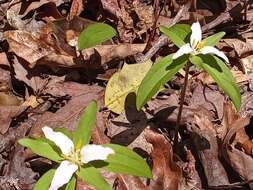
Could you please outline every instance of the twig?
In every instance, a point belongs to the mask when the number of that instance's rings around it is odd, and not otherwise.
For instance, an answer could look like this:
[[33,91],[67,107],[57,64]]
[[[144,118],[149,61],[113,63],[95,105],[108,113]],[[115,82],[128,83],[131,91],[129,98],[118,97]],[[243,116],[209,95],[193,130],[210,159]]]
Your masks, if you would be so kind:
[[[157,43],[153,45],[147,53],[143,56],[138,59],[137,62],[143,62],[148,60],[163,46],[167,45],[169,42],[168,38],[166,36],[162,35],[163,36],[160,36]],[[183,7],[179,10],[177,14],[169,25],[169,27],[177,23],[181,18],[183,14],[189,10],[191,4],[189,2],[185,5],[183,5]]]
[[211,22],[207,24],[202,27],[203,32],[205,32],[211,29],[224,22],[228,22],[228,21],[232,20],[232,18],[229,13],[230,12],[225,12],[227,13],[223,13],[216,18],[216,19]]
[[[137,61],[138,62],[142,62],[147,60],[154,56],[159,49],[164,46],[168,44],[169,42],[168,38],[166,36],[162,35],[163,36],[160,36],[156,44],[153,45],[153,46],[145,55],[140,57]],[[230,10],[220,15],[214,20],[211,22],[207,24],[202,27],[203,32],[205,32],[213,28],[222,23],[230,21],[232,19],[229,12]],[[175,16],[173,20],[168,26],[169,27],[177,23],[181,18],[184,13],[189,9],[191,4],[189,3],[185,5],[178,11],[178,12],[176,16]]]

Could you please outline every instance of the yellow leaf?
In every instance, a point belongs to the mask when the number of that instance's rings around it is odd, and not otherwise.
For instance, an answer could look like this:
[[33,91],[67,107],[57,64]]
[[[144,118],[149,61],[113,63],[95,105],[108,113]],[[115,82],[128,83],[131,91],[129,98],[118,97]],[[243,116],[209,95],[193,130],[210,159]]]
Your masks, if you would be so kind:
[[116,73],[112,76],[108,82],[105,93],[105,106],[110,110],[118,114],[120,114],[124,109],[125,104],[125,100],[128,94],[134,92],[136,93],[140,85],[142,80],[152,66],[152,62],[150,61],[146,61],[146,62],[135,64],[125,64],[122,69],[122,70]]

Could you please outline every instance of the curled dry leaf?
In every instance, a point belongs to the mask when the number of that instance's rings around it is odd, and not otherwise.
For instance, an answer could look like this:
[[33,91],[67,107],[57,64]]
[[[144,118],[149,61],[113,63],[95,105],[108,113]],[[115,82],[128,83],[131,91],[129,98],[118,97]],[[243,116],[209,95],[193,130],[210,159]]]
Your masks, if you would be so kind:
[[6,15],[8,22],[12,27],[17,29],[22,30],[29,32],[39,32],[41,28],[45,25],[44,23],[40,21],[36,21],[35,18],[30,19],[26,20],[22,19],[23,17],[23,15],[19,15],[19,13],[21,9],[22,1],[14,0],[12,0],[10,4],[9,3],[9,8],[7,11]]
[[53,3],[57,6],[59,6],[64,3],[64,0],[42,0],[38,1],[35,1],[31,2],[27,8],[26,9],[21,16],[22,16],[22,17],[27,15],[30,11],[35,11],[33,10],[37,9],[42,6],[49,3]]
[[[250,121],[250,117],[242,117],[233,109],[232,105],[227,103],[224,107],[224,119],[220,130],[222,135],[221,136],[223,140],[222,149],[221,153],[225,159],[232,167],[241,176],[246,180],[252,180],[253,171],[252,167],[248,167],[253,164],[252,154],[252,150],[253,144],[246,133],[244,128],[248,125]],[[238,144],[244,151],[237,148]],[[250,183],[251,188],[253,187]]]
[[221,47],[225,47],[229,46],[231,49],[231,50],[235,51],[236,54],[234,54],[240,57],[240,58],[245,57],[252,54],[253,50],[253,40],[251,39],[246,39],[246,42],[243,41],[238,39],[232,38],[234,39],[223,39],[224,43],[220,43],[219,46]]
[[40,59],[44,57],[53,53],[54,53],[54,48],[49,45],[44,41],[40,40],[40,38],[39,37],[34,35],[29,32],[24,31],[20,30],[16,30],[12,31],[8,31],[4,32],[4,36],[7,41],[8,41],[10,48],[15,54],[29,62],[31,67],[35,66],[36,62]]
[[83,10],[83,1],[81,0],[73,0],[72,3],[69,15],[69,19],[72,20],[75,16],[79,16]]
[[[18,30],[12,31],[6,31],[4,34],[5,39],[7,40],[10,46],[10,50],[14,52],[15,54],[29,62],[29,67],[35,67],[36,63],[41,64],[46,64],[50,66],[56,66],[58,65],[68,67],[78,65],[82,67],[84,65],[80,59],[75,59],[75,51],[66,42],[58,44],[61,40],[58,42],[52,39],[49,33],[41,35],[35,35],[29,32]],[[120,45],[105,45],[94,48],[87,49],[82,51],[83,56],[85,61],[90,61],[94,64],[98,64],[99,67],[105,63],[110,61],[116,58],[124,58],[130,55],[134,55],[135,54],[143,51],[145,47],[145,44],[122,44]],[[64,37],[62,40],[64,41]]]
[[183,182],[182,172],[181,169],[176,163],[173,159],[173,152],[171,144],[168,142],[164,136],[153,131],[149,129],[145,129],[145,130],[144,134],[147,141],[153,145],[153,150],[151,154],[151,155],[153,162],[153,170],[152,168],[153,179],[150,184],[150,188],[151,190],[155,190],[159,189],[160,190],[179,189]]

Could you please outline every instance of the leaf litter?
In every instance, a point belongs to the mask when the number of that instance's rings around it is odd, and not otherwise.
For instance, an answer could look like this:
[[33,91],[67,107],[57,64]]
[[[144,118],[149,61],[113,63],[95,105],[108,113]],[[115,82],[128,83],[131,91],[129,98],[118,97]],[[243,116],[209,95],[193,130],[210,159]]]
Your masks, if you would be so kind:
[[[251,1],[217,1],[196,0],[192,1],[173,1],[107,0],[85,1],[74,0],[28,1],[0,1],[0,165],[1,169],[0,188],[6,190],[21,189],[28,190],[32,188],[40,176],[55,165],[35,155],[30,151],[17,144],[18,140],[26,136],[33,137],[42,137],[41,128],[47,125],[53,128],[59,127],[74,130],[82,112],[91,100],[97,100],[99,107],[96,126],[92,134],[92,142],[102,144],[111,142],[129,147],[146,159],[152,169],[153,179],[149,180],[122,174],[114,174],[103,171],[103,176],[117,190],[223,189],[252,189],[253,183],[252,174],[253,170],[252,115],[253,98],[252,77],[253,68],[252,55],[252,29],[253,7]],[[200,20],[205,36],[221,31],[227,32],[225,38],[216,46],[230,58],[229,66],[239,86],[242,97],[241,111],[237,113],[224,94],[219,89],[212,79],[194,67],[190,68],[190,85],[186,92],[185,104],[180,125],[180,144],[175,146],[172,139],[177,118],[180,97],[179,93],[183,83],[183,75],[175,75],[148,103],[142,111],[136,111],[135,104],[136,98],[135,94],[141,81],[153,62],[177,50],[155,29],[161,25],[170,26],[176,23],[191,23]],[[108,23],[117,30],[117,36],[100,45],[77,52],[77,42],[80,32],[90,24],[96,22]],[[78,180],[76,189],[80,190],[93,188]],[[113,108],[108,105],[108,90],[116,103]]]

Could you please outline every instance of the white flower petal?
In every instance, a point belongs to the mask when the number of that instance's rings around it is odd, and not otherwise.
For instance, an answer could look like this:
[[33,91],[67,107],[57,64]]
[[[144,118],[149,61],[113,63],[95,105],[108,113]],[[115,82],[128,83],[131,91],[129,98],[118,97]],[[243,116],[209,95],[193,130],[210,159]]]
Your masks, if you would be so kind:
[[191,27],[192,33],[190,37],[190,43],[192,48],[195,48],[198,43],[201,42],[202,38],[202,34],[201,27],[199,23],[200,22],[195,22],[197,23],[193,23]]
[[86,145],[82,147],[81,152],[81,160],[83,163],[87,163],[91,161],[98,160],[106,160],[109,154],[114,154],[114,150],[108,147],[104,147],[100,145],[96,145],[90,144],[92,145]]
[[78,166],[77,165],[72,163],[68,161],[62,161],[58,168],[56,170],[50,186],[49,190],[57,190],[61,187],[69,182],[72,176],[78,168]]
[[214,54],[223,59],[228,63],[229,61],[225,54],[221,51],[214,47],[210,46],[207,46],[203,47],[201,50],[200,48],[200,53],[205,54],[210,54],[208,53],[213,54]]
[[180,47],[180,48],[172,57],[172,59],[176,59],[181,56],[185,54],[191,53],[195,52],[194,51],[193,47],[192,49],[189,43],[188,43],[184,45]]
[[64,134],[60,132],[54,132],[51,128],[46,126],[47,127],[43,127],[42,130],[46,138],[54,142],[61,150],[64,155],[69,156],[74,149],[74,145],[71,139],[70,139]]

